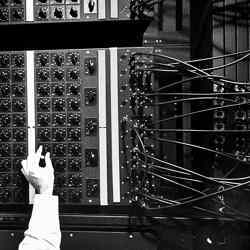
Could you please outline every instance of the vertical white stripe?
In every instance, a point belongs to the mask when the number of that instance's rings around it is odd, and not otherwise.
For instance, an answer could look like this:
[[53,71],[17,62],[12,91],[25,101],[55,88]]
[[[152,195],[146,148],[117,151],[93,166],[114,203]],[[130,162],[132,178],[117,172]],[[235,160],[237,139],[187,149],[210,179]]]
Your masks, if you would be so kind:
[[101,204],[103,206],[108,205],[108,198],[107,179],[107,141],[106,128],[99,128],[99,155],[100,173],[100,206]]
[[28,126],[30,127],[34,127],[35,125],[35,102],[34,77],[34,51],[27,51],[27,74],[27,95],[28,121]]
[[101,19],[105,19],[106,17],[106,0],[99,0],[98,3],[98,18]]
[[118,0],[109,0],[111,1],[110,4],[111,8],[110,6],[111,10],[111,18],[118,18]]
[[26,0],[26,21],[34,21],[34,0]]
[[105,50],[98,50],[98,90],[99,114],[99,127],[106,127],[106,55]]
[[[28,123],[28,155],[36,153],[35,152],[35,101],[34,80],[34,51],[27,51],[26,56],[27,54],[27,60],[26,64],[27,72],[27,103]],[[32,204],[34,198],[35,192],[34,188],[30,185],[29,186],[29,203]]]
[[111,134],[112,156],[112,172],[113,194],[113,202],[120,202],[120,163],[119,158],[120,154],[119,149],[119,112],[118,107],[119,109],[118,96],[118,59],[117,48],[110,48],[110,77],[111,99]]
[[98,50],[98,93],[99,115],[99,153],[100,175],[100,204],[103,205],[108,205],[108,201],[107,178],[107,151],[106,118],[106,55],[105,50]]

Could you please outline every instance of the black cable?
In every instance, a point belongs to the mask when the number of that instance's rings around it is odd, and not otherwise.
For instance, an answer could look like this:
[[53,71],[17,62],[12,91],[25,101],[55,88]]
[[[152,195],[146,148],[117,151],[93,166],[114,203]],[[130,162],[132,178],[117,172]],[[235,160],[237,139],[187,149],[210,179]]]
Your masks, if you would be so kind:
[[194,144],[186,143],[188,142],[183,142],[175,140],[172,140],[158,137],[154,139],[162,142],[169,142],[167,143],[177,144],[194,148],[204,151],[211,152],[209,153],[214,153],[221,156],[237,161],[238,161],[245,164],[250,164],[237,158],[231,154],[222,152],[221,151],[217,151],[209,148],[200,146]]
[[[205,212],[215,215],[218,217],[227,216],[232,219],[236,219],[235,218],[239,220],[241,217],[236,217],[234,214],[227,213],[223,212],[223,215],[217,213],[209,209],[202,208],[197,206],[191,206],[194,208],[202,211]],[[146,197],[146,198],[154,200],[164,204],[168,204],[171,203],[166,200],[165,202],[165,199],[154,197],[150,195],[140,193],[142,194],[139,194]],[[160,211],[170,208],[167,206],[163,207],[158,207],[156,208],[144,207],[148,210],[160,210]],[[246,221],[250,222],[250,218],[247,214],[247,216],[242,216],[243,219]],[[176,206],[182,206],[182,203],[180,203]]]
[[150,210],[159,210],[173,208],[175,207],[188,205],[205,199],[220,195],[221,194],[234,190],[238,189],[247,185],[250,184],[250,181],[248,181],[235,186],[231,187],[215,192],[208,194],[204,196],[195,198],[191,200],[186,201],[179,205],[175,205],[167,206],[164,208],[147,208]]
[[224,68],[232,66],[244,60],[250,56],[250,54],[248,54],[234,61],[227,64],[222,65],[214,67],[208,68],[202,68],[203,71],[213,71]]
[[179,63],[181,65],[186,66],[189,70],[186,70],[190,72],[190,71],[191,68],[195,71],[191,73],[195,73],[200,76],[205,75],[209,76],[209,74],[203,71],[203,70],[196,67],[190,64],[183,61],[166,55],[151,53],[150,53],[137,52],[132,55],[133,56],[140,55],[144,56],[142,55],[149,56],[153,56],[166,59],[172,61]]
[[228,92],[222,93],[218,92],[204,93],[196,93],[186,92],[184,93],[180,92],[176,93],[172,92],[155,92],[153,93],[148,93],[143,95],[148,96],[174,96],[172,97],[179,96],[236,96],[249,95],[250,93],[250,92]]
[[[195,80],[208,79],[206,80],[212,81],[213,85],[214,83],[214,79],[212,78],[221,78],[218,76],[209,76],[211,75],[207,76],[207,75],[205,76],[197,76],[188,78],[175,82],[171,83],[167,85],[165,85],[155,90],[155,92],[162,91],[160,90],[171,88],[177,85],[189,82]],[[215,83],[218,85],[225,87],[224,84],[220,83]],[[211,78],[213,79],[210,79]]]
[[194,115],[206,112],[217,110],[229,108],[231,108],[243,105],[250,104],[250,102],[240,102],[242,103],[235,104],[225,105],[217,107],[205,109],[192,112],[183,114],[181,115],[172,116],[167,118],[161,119],[154,122],[153,121],[153,125],[156,124],[158,124],[162,122],[166,122],[172,120],[178,119],[179,118],[183,118],[185,117]]
[[209,100],[216,100],[225,101],[233,103],[238,103],[237,101],[230,99],[223,98],[217,97],[204,97],[206,96],[202,97],[188,98],[175,99],[170,101],[158,102],[153,104],[156,105],[164,105],[176,103],[183,102],[192,101]]
[[[223,59],[229,57],[238,56],[242,54],[250,53],[250,50],[247,50],[243,51],[237,52],[226,54],[227,55],[222,55],[214,57],[210,57],[198,59],[186,61],[184,62],[188,63],[198,63],[206,61],[213,60]],[[169,65],[174,65],[178,63],[172,63]]]
[[191,174],[195,176],[197,176],[210,182],[215,183],[218,185],[221,185],[221,183],[217,181],[212,178],[209,177],[198,173],[189,169],[184,168],[178,165],[171,163],[167,161],[165,161],[145,153],[138,151],[138,153],[144,155],[144,156],[147,155],[147,157],[160,163],[162,163],[172,167]]
[[205,195],[200,191],[198,190],[193,188],[177,182],[163,176],[155,173],[151,171],[147,170],[143,168],[142,169],[142,170],[149,174],[154,176],[158,178],[166,181],[176,185],[177,186],[181,187],[194,192],[198,194]]
[[145,128],[142,130],[148,131],[165,132],[171,132],[175,133],[175,132],[192,133],[216,133],[214,134],[219,133],[249,133],[250,131],[250,130],[205,130],[189,129],[150,129]]

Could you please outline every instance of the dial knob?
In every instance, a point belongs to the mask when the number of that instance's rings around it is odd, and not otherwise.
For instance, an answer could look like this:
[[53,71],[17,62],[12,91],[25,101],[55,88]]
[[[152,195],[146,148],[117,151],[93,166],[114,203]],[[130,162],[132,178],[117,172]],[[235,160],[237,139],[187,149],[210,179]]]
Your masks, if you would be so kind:
[[3,130],[1,131],[0,132],[0,139],[3,141],[9,141],[9,140],[11,137],[11,132],[8,130]]
[[[61,55],[56,55],[54,58],[54,60],[57,66],[62,66],[63,60],[63,56]],[[63,14],[61,13],[63,12],[59,11],[58,10],[56,7],[55,14],[57,12],[59,16],[60,14],[59,13]]]
[[0,90],[0,95],[1,97],[5,97],[9,96],[10,92],[10,89],[8,85],[3,85]]
[[75,175],[70,175],[69,177],[68,186],[71,187],[71,186],[74,187],[80,187],[82,184],[82,177],[83,176],[79,175],[73,174]]
[[55,110],[58,111],[63,111],[64,109],[64,104],[65,104],[63,99],[59,99],[55,101],[54,106]]
[[12,16],[16,19],[21,19],[23,15],[22,16],[22,11],[18,10],[14,10],[14,11]]
[[78,55],[73,53],[70,57],[71,62],[74,66],[75,65],[77,64],[79,60]]
[[49,115],[42,114],[43,115],[40,115],[38,120],[39,120],[40,127],[41,126],[48,126],[49,124]]
[[[56,8],[54,12],[54,16],[59,19],[61,19],[63,16],[63,14],[61,10],[57,8]],[[61,65],[56,64],[59,66]]]
[[47,129],[42,129],[39,134],[39,137],[41,141],[48,141],[50,138],[50,131]]
[[24,115],[17,115],[13,116],[13,124],[18,127],[22,127],[25,126],[25,119]]
[[80,106],[80,101],[78,100],[71,100],[70,105],[71,109],[75,111],[79,110]]
[[81,170],[81,161],[79,160],[74,159],[70,161],[69,164],[70,171],[74,171],[75,172],[76,171],[77,172]]
[[70,87],[70,91],[72,95],[77,95],[78,94],[80,90],[78,85],[74,84],[73,83]]
[[9,76],[8,72],[4,71],[0,72],[0,82],[8,82],[9,80]]
[[93,11],[95,7],[95,1],[93,0],[89,0],[88,5],[89,11],[92,12],[93,12]]
[[9,145],[4,144],[0,146],[0,154],[2,157],[6,157],[10,155],[10,149]]
[[4,112],[9,111],[10,107],[10,102],[7,100],[4,100],[0,101],[0,110]]
[[[40,55],[39,61],[40,61],[41,66],[43,66],[43,67],[47,65],[48,63],[48,55],[42,55],[44,54]],[[39,13],[39,16],[43,18],[46,18],[47,17],[46,12],[45,12],[41,9],[40,11],[42,11],[42,13],[46,13],[45,14],[45,17],[40,16],[40,12]]]
[[73,80],[78,80],[79,74],[77,70],[72,70],[70,73],[70,78]]
[[1,160],[0,163],[0,172],[5,172],[10,170],[11,168],[11,162],[9,160],[5,159],[3,160]]
[[21,144],[19,146],[18,144],[15,148],[14,146],[14,154],[18,156],[22,156],[25,155],[25,150],[26,152],[25,147],[25,146]]
[[57,114],[55,117],[55,121],[57,125],[63,125],[65,121],[65,119],[63,115],[61,114]]
[[[15,56],[14,62],[16,67],[23,67],[24,65],[24,57],[21,55],[17,56]],[[23,14],[19,11],[20,12],[17,12],[18,17],[21,13],[21,15]]]
[[13,104],[13,110],[17,112],[23,112],[25,109],[25,103],[21,100],[15,100]]
[[72,146],[71,144],[70,151],[71,155],[74,156],[80,156],[81,154],[81,146],[78,144],[73,144]]
[[72,7],[70,10],[70,15],[75,18],[78,17],[78,11]]
[[39,74],[39,76],[40,80],[45,81],[47,81],[49,77],[49,73],[48,72],[43,70],[44,71],[40,71]]
[[55,170],[55,171],[60,172],[64,172],[66,168],[66,161],[63,159],[58,159],[54,162]]
[[4,21],[8,21],[8,12],[5,10],[1,10],[0,8],[0,20],[4,22]]
[[9,66],[10,60],[8,55],[4,55],[0,57],[0,68],[5,68]]
[[63,71],[56,70],[54,73],[54,77],[58,80],[60,81],[63,80],[64,76],[64,75]]
[[[47,14],[46,10],[45,10],[42,8],[40,9],[38,14],[41,19],[46,19],[47,18]],[[47,64],[43,64],[41,61],[41,65],[44,66]]]
[[64,93],[64,87],[60,85],[57,85],[54,90],[54,93],[58,96],[62,96]]
[[54,137],[56,141],[61,141],[65,140],[66,135],[66,131],[62,129],[57,129],[55,132]]
[[43,86],[39,86],[38,91],[39,95],[42,96],[48,96],[50,92],[50,87],[47,85],[41,85]]
[[71,129],[69,133],[69,137],[74,141],[79,141],[81,138],[81,130],[79,129]]
[[55,156],[56,155],[58,156],[65,155],[66,148],[65,147],[63,144],[57,144],[54,149]]
[[90,75],[94,74],[96,69],[95,60],[93,59],[89,59],[87,62],[86,66],[87,66],[88,71]]
[[23,97],[25,92],[24,86],[13,86],[13,91],[12,91],[15,96],[19,97]]
[[2,127],[6,127],[10,125],[11,120],[9,115],[2,115],[0,121]]
[[73,126],[79,126],[80,125],[81,119],[79,114],[71,114],[69,118],[70,125]]
[[39,108],[44,111],[47,111],[48,110],[50,105],[49,100],[40,100],[39,103]]
[[96,135],[97,131],[97,121],[93,119],[90,119],[86,121],[85,132],[86,135],[88,136],[92,136]]
[[24,141],[25,139],[25,137],[26,135],[24,130],[19,130],[21,129],[14,131],[14,138],[18,141]]
[[22,82],[24,80],[24,76],[23,72],[15,72],[13,76],[13,80],[16,82]]

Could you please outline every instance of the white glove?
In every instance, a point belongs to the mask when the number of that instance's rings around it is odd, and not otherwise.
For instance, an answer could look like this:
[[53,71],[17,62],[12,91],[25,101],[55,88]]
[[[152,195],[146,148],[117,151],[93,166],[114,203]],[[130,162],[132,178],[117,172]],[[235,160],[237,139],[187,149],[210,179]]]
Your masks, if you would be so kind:
[[43,158],[42,153],[42,146],[40,146],[37,151],[37,152],[33,154],[28,156],[26,160],[21,161],[22,167],[21,171],[29,183],[34,187],[37,192],[37,193],[42,194],[52,195],[53,193],[54,179],[54,171],[50,157],[50,153],[48,151],[45,156],[45,160],[46,166],[44,167],[40,167],[39,164],[40,159]]

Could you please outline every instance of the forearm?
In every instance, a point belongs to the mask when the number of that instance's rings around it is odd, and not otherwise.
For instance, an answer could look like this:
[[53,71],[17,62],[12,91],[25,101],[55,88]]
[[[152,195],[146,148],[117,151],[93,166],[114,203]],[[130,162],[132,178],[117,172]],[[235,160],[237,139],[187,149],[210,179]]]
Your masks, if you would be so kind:
[[58,207],[58,196],[47,195],[41,194],[43,195],[35,195],[34,203],[33,207],[32,214],[29,224],[29,228],[25,232],[25,237],[19,246],[19,250],[23,250],[30,249],[34,250],[38,249],[45,250],[56,250],[60,249],[61,236],[59,220]]

